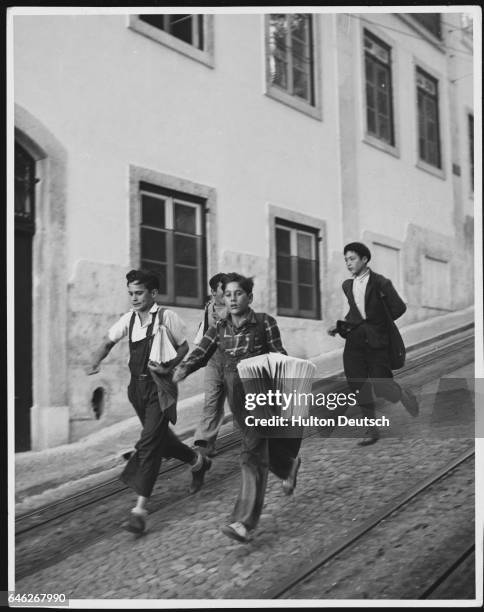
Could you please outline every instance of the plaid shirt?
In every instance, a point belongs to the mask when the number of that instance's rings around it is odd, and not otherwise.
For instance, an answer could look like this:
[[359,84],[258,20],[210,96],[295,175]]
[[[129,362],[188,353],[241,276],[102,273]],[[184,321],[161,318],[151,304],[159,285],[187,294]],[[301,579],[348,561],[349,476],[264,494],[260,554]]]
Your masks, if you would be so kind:
[[[252,350],[249,356],[249,341],[253,328],[258,326],[255,312],[249,308],[247,316],[240,327],[236,327],[233,323],[230,316],[217,322],[216,326],[209,327],[199,344],[184,362],[179,365],[187,375],[206,365],[218,347],[228,356],[236,361],[265,352],[262,344],[255,342]],[[277,322],[274,318],[266,314],[264,318],[265,335],[268,352],[276,352],[287,354],[283,347]]]

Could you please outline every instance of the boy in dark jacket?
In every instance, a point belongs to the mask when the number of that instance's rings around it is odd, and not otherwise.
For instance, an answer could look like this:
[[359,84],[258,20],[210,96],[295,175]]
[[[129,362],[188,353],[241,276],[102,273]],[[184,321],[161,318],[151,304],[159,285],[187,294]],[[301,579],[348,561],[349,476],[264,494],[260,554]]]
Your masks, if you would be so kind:
[[[358,401],[364,417],[375,418],[375,406],[373,394],[393,402],[400,401],[412,416],[417,416],[419,410],[417,400],[411,391],[403,388],[395,382],[390,365],[388,321],[383,299],[393,320],[399,318],[406,310],[406,306],[393,286],[390,280],[372,271],[368,266],[371,256],[370,250],[363,243],[353,242],[344,246],[344,255],[346,264],[353,277],[344,281],[342,287],[348,301],[349,309],[344,322],[327,330],[330,335],[341,334],[346,340],[343,356],[344,370],[351,392],[358,392]],[[375,443],[379,438],[378,428],[374,426],[367,429],[368,436],[358,443],[363,446]]]

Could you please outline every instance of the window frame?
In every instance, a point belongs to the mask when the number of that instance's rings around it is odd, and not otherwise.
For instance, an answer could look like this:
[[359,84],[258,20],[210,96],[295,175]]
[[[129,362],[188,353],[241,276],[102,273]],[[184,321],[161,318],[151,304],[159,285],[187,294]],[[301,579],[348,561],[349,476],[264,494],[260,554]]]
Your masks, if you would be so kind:
[[312,48],[312,84],[313,100],[312,104],[300,97],[290,93],[284,89],[276,85],[271,82],[271,72],[270,63],[271,59],[270,38],[270,18],[272,13],[263,15],[264,21],[265,76],[265,95],[292,108],[312,117],[318,120],[322,120],[322,101],[321,89],[322,77],[321,70],[322,70],[320,53],[321,45],[321,36],[320,15],[313,13],[306,13],[311,19],[311,39],[310,43]]
[[[161,44],[169,48],[193,59],[211,68],[214,68],[214,15],[210,14],[196,13],[193,15],[203,15],[203,20],[205,49],[202,50],[159,28],[140,19],[140,14],[132,14],[128,15],[128,28]],[[140,13],[143,14],[156,14],[154,13]]]
[[[397,115],[396,100],[393,74],[394,72],[394,47],[392,43],[376,33],[366,26],[362,28],[361,36],[362,50],[362,87],[364,112],[363,110],[364,138],[366,142],[394,155],[399,156],[397,131]],[[367,56],[373,57],[376,64],[384,67],[388,70],[390,85],[389,99],[390,113],[389,117],[391,137],[391,143],[385,140],[369,130],[367,115],[368,111],[367,98],[367,75],[366,68]],[[386,66],[366,49],[365,42],[367,36],[377,44],[385,48],[389,54],[389,64]]]
[[[190,307],[198,307],[204,303],[206,280],[204,253],[206,248],[206,242],[204,228],[204,219],[205,201],[193,202],[193,198],[187,199],[186,195],[170,190],[162,190],[167,192],[162,194],[161,189],[155,185],[151,185],[145,182],[140,182],[139,189],[141,219],[140,228],[140,266],[148,268],[152,266],[159,266],[161,262],[166,266],[166,279],[167,293],[159,292],[159,300],[164,304]],[[176,267],[194,268],[193,267],[175,263],[176,235],[187,235],[200,237],[199,252],[197,248],[196,260],[199,264],[195,266],[197,273],[198,289],[196,298],[178,297],[176,289]],[[142,236],[143,229],[163,233],[166,237],[166,261],[163,262],[142,256],[143,243]],[[143,195],[163,201],[165,205],[165,227],[154,226],[144,223],[142,217]],[[177,203],[195,209],[195,235],[175,229],[175,207]]]
[[130,222],[129,239],[129,265],[133,268],[138,268],[142,259],[141,254],[141,237],[142,215],[140,191],[142,184],[150,184],[150,194],[157,194],[165,199],[168,195],[185,204],[195,204],[203,209],[200,228],[203,233],[201,249],[201,261],[197,262],[201,270],[201,281],[197,298],[186,298],[170,300],[160,297],[159,301],[165,305],[183,308],[202,308],[205,304],[207,277],[216,273],[218,264],[218,239],[216,229],[217,207],[216,190],[211,187],[174,176],[129,164],[129,218]]
[[[297,318],[317,320],[321,318],[320,281],[320,270],[319,243],[321,239],[319,228],[312,227],[289,221],[279,217],[275,217],[273,226],[275,255],[275,272],[276,304],[278,316],[284,316]],[[299,285],[297,273],[297,235],[301,234],[312,237],[311,245],[312,258],[310,261],[315,261],[313,276],[316,284],[312,285],[314,293],[314,309],[310,310],[306,310],[300,307],[299,303],[298,290]],[[277,246],[277,229],[282,229],[290,232],[291,270],[295,274],[296,278],[289,281],[280,281],[277,272],[277,260],[279,253]],[[278,282],[285,282],[291,286],[291,295],[294,307],[290,308],[281,307],[278,302]]]
[[[415,105],[416,113],[415,118],[416,122],[415,126],[416,138],[416,166],[421,169],[430,173],[444,180],[446,179],[445,166],[445,149],[444,132],[441,125],[445,125],[445,118],[442,114],[442,98],[443,92],[439,86],[443,81],[442,77],[434,71],[430,69],[422,62],[415,58],[414,61]],[[418,101],[418,93],[419,88],[417,78],[420,71],[424,76],[428,77],[437,84],[437,91],[436,100],[438,136],[440,168],[420,157],[420,115]]]

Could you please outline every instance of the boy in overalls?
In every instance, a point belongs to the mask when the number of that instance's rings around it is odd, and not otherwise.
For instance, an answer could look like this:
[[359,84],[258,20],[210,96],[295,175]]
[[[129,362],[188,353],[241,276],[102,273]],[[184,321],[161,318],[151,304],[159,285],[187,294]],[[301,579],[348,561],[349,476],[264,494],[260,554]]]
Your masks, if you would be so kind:
[[221,529],[227,536],[241,542],[248,542],[259,520],[263,505],[268,473],[269,469],[283,480],[283,489],[286,494],[291,494],[295,487],[300,461],[298,454],[302,438],[269,438],[255,428],[245,425],[245,417],[250,414],[245,407],[245,394],[237,369],[237,364],[243,359],[270,352],[287,354],[282,345],[279,329],[274,318],[264,313],[256,313],[251,309],[253,280],[236,273],[229,273],[224,280],[224,295],[229,314],[226,319],[218,321],[216,326],[209,327],[198,347],[193,350],[188,359],[176,368],[173,380],[179,381],[206,364],[218,347],[224,356],[224,382],[230,407],[236,424],[241,431],[242,442],[240,459],[241,471],[241,485],[230,522]]
[[[121,317],[110,329],[100,346],[94,354],[88,371],[89,375],[99,372],[99,364],[107,356],[114,345],[124,337],[128,336],[130,353],[129,364],[131,378],[127,394],[143,426],[140,438],[119,479],[138,493],[137,505],[131,511],[124,527],[131,532],[139,534],[146,530],[146,504],[152,492],[160,468],[162,457],[173,457],[192,465],[192,481],[190,490],[193,494],[202,486],[205,473],[211,466],[211,461],[184,444],[169,427],[169,422],[176,423],[177,386],[172,379],[173,368],[181,361],[188,351],[188,344],[185,338],[185,325],[175,312],[160,307],[155,301],[159,286],[158,278],[152,272],[141,270],[132,270],[126,275],[128,291],[133,309]],[[153,337],[160,325],[164,326],[177,353],[176,357],[167,363],[158,364],[149,360]]]

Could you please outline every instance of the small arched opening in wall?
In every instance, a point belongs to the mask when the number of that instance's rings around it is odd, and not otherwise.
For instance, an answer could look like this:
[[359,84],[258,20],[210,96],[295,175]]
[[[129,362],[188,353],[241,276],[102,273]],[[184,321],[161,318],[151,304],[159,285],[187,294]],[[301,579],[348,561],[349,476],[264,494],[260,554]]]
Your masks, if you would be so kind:
[[106,397],[105,391],[103,387],[97,387],[93,392],[91,400],[91,404],[92,410],[97,421],[101,418],[104,413],[105,407],[105,395]]

